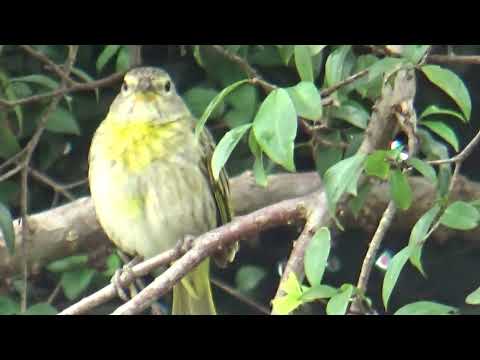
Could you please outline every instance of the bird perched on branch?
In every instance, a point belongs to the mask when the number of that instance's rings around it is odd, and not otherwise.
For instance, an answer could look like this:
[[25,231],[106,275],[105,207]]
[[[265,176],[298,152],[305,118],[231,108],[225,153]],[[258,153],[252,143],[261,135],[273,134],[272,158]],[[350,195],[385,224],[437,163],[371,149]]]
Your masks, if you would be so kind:
[[[99,222],[109,237],[120,250],[130,255],[149,258],[174,247],[181,240],[188,236],[197,236],[221,224],[229,222],[232,218],[228,180],[226,173],[222,172],[218,181],[214,180],[209,164],[215,145],[206,128],[197,138],[194,131],[195,120],[176,90],[170,76],[160,68],[144,67],[131,70],[125,76],[121,91],[112,104],[108,114],[95,133],[89,153],[89,180],[91,192]],[[206,259],[174,286],[172,314],[215,314],[209,278],[209,259]],[[214,257],[219,266],[224,266],[233,260],[239,246],[235,246],[220,250]]]

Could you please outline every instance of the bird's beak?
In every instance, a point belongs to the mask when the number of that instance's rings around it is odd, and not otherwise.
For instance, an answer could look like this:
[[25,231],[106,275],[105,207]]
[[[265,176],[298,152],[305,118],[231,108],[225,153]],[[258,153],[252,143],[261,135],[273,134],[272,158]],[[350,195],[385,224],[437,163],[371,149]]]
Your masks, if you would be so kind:
[[141,78],[137,86],[137,89],[142,92],[148,92],[153,90],[153,88],[151,80],[147,78]]

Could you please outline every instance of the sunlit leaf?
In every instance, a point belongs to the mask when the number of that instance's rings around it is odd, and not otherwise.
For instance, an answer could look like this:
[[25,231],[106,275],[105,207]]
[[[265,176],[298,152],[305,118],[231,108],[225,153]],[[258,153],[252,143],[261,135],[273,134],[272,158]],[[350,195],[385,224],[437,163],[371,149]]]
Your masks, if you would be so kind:
[[354,287],[351,285],[349,285],[344,288],[337,294],[332,297],[329,301],[326,309],[327,315],[345,315],[348,308],[348,305],[350,301],[354,291]]
[[425,126],[438,135],[446,141],[458,152],[459,150],[459,142],[457,137],[454,131],[448,126],[442,122],[436,121],[422,121],[419,125]]
[[313,71],[312,56],[310,51],[307,45],[295,45],[294,49],[295,59],[295,63],[300,77],[302,81],[313,82],[314,80]]
[[396,254],[392,259],[387,269],[384,279],[382,293],[382,297],[385,308],[387,309],[389,300],[395,286],[402,270],[405,265],[409,259],[412,252],[412,247],[407,246]]
[[440,219],[441,224],[450,228],[458,230],[471,230],[477,227],[479,223],[480,219],[480,212],[475,207],[468,203],[461,201],[457,201],[448,206],[448,207],[443,214]]
[[278,89],[271,92],[262,104],[254,120],[253,129],[256,138],[262,149],[268,156],[273,161],[290,171],[295,171],[294,158],[294,141],[297,134],[297,118],[294,106],[287,92],[282,89]]
[[449,315],[454,313],[458,311],[458,309],[454,307],[449,306],[433,302],[425,301],[420,301],[418,302],[412,303],[404,306],[396,311],[394,315]]
[[218,180],[219,175],[225,164],[228,160],[230,156],[234,149],[247,131],[251,128],[252,124],[248,124],[235,128],[227,132],[220,141],[217,145],[212,156],[211,163],[212,173],[215,180]]
[[424,65],[421,69],[428,79],[452,98],[463,112],[465,121],[469,121],[471,114],[471,102],[470,95],[462,79],[452,71],[436,65]]
[[398,170],[394,170],[390,172],[390,188],[391,196],[397,207],[402,210],[406,210],[409,209],[412,203],[413,197],[412,191],[406,176],[402,171]]
[[195,132],[196,136],[198,137],[208,119],[209,119],[213,112],[219,105],[224,99],[227,95],[240,86],[248,82],[249,82],[248,78],[243,80],[239,81],[230,85],[222,90],[209,104],[198,121],[196,125]]
[[312,238],[305,251],[304,265],[305,269],[305,273],[309,282],[312,287],[320,285],[327,263],[331,245],[331,241],[329,229],[325,227],[323,227],[316,232]]
[[342,160],[327,170],[324,177],[324,182],[330,211],[334,211],[337,203],[343,194],[356,186],[359,176],[363,169],[363,165],[367,155],[360,153],[349,158]]
[[117,53],[121,46],[119,45],[107,45],[100,55],[97,60],[96,65],[97,72],[101,72],[105,65],[111,60],[113,56]]

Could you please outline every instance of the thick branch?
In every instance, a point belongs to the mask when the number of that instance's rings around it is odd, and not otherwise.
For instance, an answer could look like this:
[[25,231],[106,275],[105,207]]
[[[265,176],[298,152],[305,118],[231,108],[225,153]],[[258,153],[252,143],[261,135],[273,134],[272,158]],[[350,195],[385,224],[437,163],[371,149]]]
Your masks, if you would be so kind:
[[300,198],[284,201],[236,219],[232,222],[198,237],[195,241],[193,248],[186,253],[135,297],[118,308],[113,314],[118,315],[131,315],[140,313],[157,299],[170,291],[175,284],[196,266],[207,257],[215,253],[219,248],[228,246],[238,241],[249,237],[269,228],[288,224],[300,220],[305,219],[307,212],[318,204],[312,204],[312,195]]

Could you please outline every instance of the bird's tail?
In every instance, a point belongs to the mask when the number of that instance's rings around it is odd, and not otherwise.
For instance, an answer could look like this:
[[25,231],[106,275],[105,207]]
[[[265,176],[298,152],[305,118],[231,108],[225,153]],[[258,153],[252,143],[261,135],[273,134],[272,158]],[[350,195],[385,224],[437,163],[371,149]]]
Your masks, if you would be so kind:
[[206,259],[183,278],[173,289],[173,300],[172,315],[215,315],[216,313],[210,285],[209,272],[209,259]]

